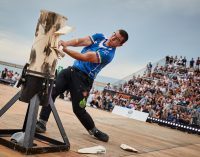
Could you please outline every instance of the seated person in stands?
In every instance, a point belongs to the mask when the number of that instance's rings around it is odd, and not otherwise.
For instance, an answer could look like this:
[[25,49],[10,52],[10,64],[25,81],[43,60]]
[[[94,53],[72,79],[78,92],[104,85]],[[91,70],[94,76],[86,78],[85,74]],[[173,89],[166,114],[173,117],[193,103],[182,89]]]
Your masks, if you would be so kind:
[[111,88],[111,86],[109,82],[104,88],[105,89],[110,90]]
[[178,121],[177,120],[176,115],[176,113],[172,111],[168,113],[167,121],[174,122]]
[[93,108],[95,106],[97,108],[101,108],[102,107],[101,104],[101,97],[97,95],[96,94],[93,98],[93,99],[90,103],[90,104]]

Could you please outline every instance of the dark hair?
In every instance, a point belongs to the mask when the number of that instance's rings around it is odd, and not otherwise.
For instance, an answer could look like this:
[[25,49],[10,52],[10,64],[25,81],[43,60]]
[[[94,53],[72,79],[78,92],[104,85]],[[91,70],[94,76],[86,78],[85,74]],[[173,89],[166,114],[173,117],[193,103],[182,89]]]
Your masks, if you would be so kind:
[[128,39],[128,34],[125,30],[121,29],[119,31],[120,35],[125,39],[122,41],[122,44],[126,42]]

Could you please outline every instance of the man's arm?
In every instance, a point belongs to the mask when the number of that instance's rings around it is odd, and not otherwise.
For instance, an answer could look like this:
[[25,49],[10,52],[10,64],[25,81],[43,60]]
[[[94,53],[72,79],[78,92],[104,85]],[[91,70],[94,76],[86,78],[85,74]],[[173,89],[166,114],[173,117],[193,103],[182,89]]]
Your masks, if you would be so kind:
[[63,51],[70,56],[75,59],[88,62],[96,63],[100,63],[100,56],[95,52],[93,52],[89,51],[83,54],[73,50],[71,50],[67,48],[63,48]]
[[92,44],[93,44],[93,42],[89,36],[86,36],[88,37],[74,39],[67,41],[61,41],[63,40],[59,41],[58,46],[63,46],[64,48],[68,46],[74,46],[72,47],[83,46],[88,46]]

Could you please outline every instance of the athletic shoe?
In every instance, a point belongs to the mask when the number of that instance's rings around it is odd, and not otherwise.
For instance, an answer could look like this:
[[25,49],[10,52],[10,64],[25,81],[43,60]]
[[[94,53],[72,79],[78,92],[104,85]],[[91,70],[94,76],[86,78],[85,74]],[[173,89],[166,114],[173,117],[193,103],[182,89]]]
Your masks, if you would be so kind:
[[94,132],[93,133],[93,135],[99,140],[104,142],[108,142],[109,138],[109,136],[105,133],[104,133],[101,131],[97,129],[96,128]]
[[39,133],[45,133],[46,131],[46,124],[45,126],[42,122],[38,121],[37,120],[36,127],[36,132]]

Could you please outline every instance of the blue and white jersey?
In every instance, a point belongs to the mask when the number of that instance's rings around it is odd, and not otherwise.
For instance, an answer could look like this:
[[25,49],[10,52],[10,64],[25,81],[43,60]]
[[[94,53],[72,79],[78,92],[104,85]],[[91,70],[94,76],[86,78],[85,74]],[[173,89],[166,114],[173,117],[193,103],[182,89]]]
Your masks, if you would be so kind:
[[81,53],[85,53],[89,51],[96,53],[96,55],[98,59],[98,63],[87,62],[78,60],[75,60],[73,67],[75,67],[87,74],[90,78],[95,79],[97,75],[101,70],[103,68],[109,63],[111,62],[114,57],[115,52],[116,48],[109,47],[105,45],[105,43],[107,40],[104,36],[104,35],[99,33],[91,36],[90,37],[93,43],[93,44],[89,45],[91,46],[84,47]]

